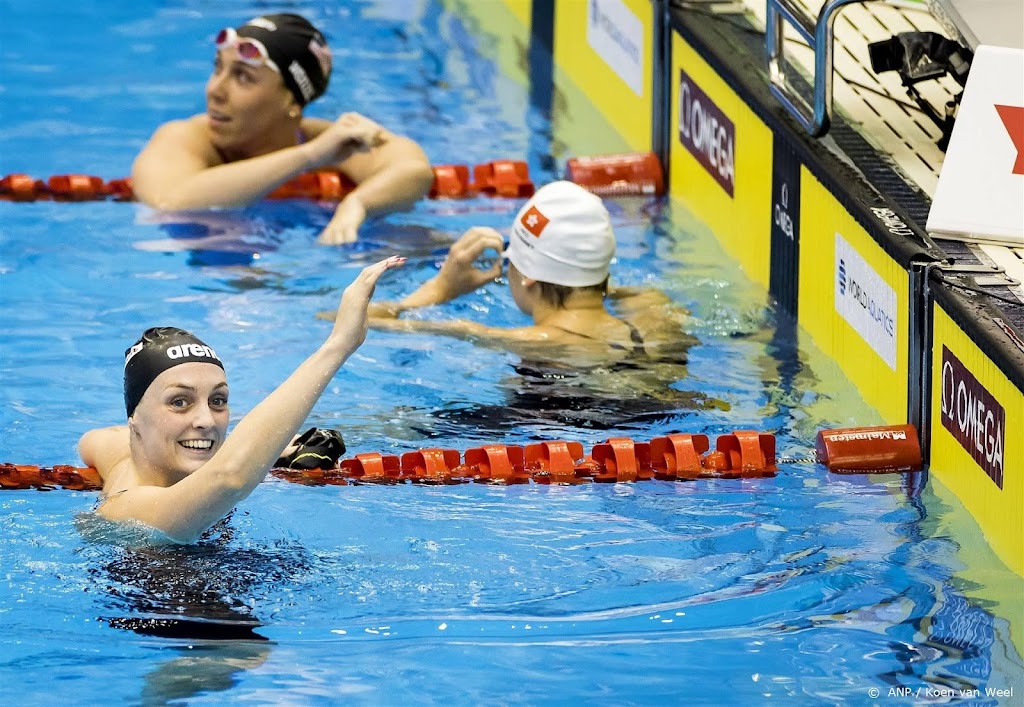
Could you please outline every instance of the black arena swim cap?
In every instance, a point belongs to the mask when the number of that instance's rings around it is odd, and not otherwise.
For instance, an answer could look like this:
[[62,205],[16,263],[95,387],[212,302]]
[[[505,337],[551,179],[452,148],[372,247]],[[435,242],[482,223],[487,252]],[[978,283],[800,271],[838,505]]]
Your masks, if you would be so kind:
[[146,330],[135,344],[125,351],[124,386],[124,396],[127,416],[131,417],[139,402],[150,385],[162,372],[177,365],[194,362],[215,364],[224,370],[222,362],[213,350],[188,331],[172,327],[154,327]]
[[304,106],[324,93],[328,85],[331,68],[331,53],[322,34],[305,19],[298,15],[286,13],[261,16],[250,20],[235,30],[240,37],[248,37],[261,42],[280,71],[285,84],[300,105]]

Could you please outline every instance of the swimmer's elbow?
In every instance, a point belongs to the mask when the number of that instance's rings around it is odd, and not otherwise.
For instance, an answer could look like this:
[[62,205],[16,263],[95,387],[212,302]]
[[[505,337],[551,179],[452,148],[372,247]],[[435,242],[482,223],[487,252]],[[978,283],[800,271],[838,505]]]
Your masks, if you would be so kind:
[[427,194],[432,186],[435,178],[434,172],[429,162],[424,161],[422,162],[417,162],[413,170],[412,179],[416,181],[423,194]]
[[201,208],[201,206],[193,203],[181,195],[173,193],[160,193],[156,194],[145,194],[137,195],[138,200],[157,210],[170,212],[190,209]]
[[93,452],[95,448],[94,438],[95,439],[97,430],[90,430],[81,436],[77,444],[77,450],[79,457],[87,467],[95,467],[94,456]]
[[169,212],[196,209],[226,206],[232,205],[219,203],[208,191],[202,190],[183,181],[171,182],[164,180],[154,180],[143,178],[137,178],[133,177],[134,199],[156,210]]
[[163,190],[153,188],[144,184],[140,184],[140,180],[133,176],[133,190],[135,200],[157,210],[164,211],[170,211],[179,210],[184,207],[179,205],[174,197],[174,195]]
[[144,200],[144,203],[153,208],[160,211],[177,211],[186,208],[176,200],[164,198],[162,199]]
[[402,190],[406,193],[403,201],[406,208],[411,207],[414,202],[427,196],[434,183],[435,176],[433,170],[428,161],[425,157],[407,160],[402,166],[396,166],[396,175],[400,175],[400,182],[403,186]]

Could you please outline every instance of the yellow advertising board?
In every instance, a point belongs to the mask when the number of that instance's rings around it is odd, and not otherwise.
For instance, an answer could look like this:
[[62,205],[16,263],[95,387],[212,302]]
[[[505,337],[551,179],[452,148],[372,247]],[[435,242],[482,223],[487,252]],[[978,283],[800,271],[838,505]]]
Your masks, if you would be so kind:
[[822,184],[804,167],[801,178],[800,249],[798,320],[817,345],[839,364],[867,402],[878,411],[888,425],[906,422],[908,404],[909,274],[904,267],[890,257]]
[[982,528],[992,548],[1007,566],[1024,577],[1024,395],[974,343],[937,303],[933,312],[932,382],[931,389],[931,472],[956,495]]
[[672,39],[670,173],[671,197],[680,199],[717,235],[723,246],[753,281],[767,289],[769,282],[771,241],[773,133],[682,37],[675,33]]
[[553,101],[552,127],[555,137],[574,155],[590,155],[650,150],[652,141],[652,102],[653,10],[651,0],[581,0],[555,3],[554,58],[555,95]]

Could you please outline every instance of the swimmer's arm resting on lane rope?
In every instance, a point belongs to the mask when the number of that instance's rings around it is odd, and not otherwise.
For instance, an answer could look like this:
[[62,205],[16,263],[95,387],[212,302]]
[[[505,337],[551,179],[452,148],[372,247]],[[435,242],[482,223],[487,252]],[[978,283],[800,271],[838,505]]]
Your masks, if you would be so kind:
[[[336,244],[356,241],[358,229],[367,217],[409,208],[428,193],[434,181],[433,169],[423,149],[413,140],[380,128],[369,149],[355,152],[333,166],[358,185],[338,205],[331,220],[319,237],[321,243]],[[333,127],[330,122],[322,119],[306,119],[303,129],[314,138]]]
[[[257,156],[225,162],[210,142],[205,123],[207,116],[201,114],[185,120],[171,121],[158,128],[135,160],[132,170],[133,189],[139,200],[158,209],[169,210],[245,206],[263,197],[282,183],[310,170],[329,167],[341,170],[360,186],[370,181],[360,192],[359,201],[368,214],[404,207],[429,190],[432,173],[425,155],[415,142],[391,134],[369,119],[354,113],[346,113],[334,122],[310,119],[304,120],[303,129],[312,136],[308,142]],[[388,139],[395,139],[395,145],[388,146]]]

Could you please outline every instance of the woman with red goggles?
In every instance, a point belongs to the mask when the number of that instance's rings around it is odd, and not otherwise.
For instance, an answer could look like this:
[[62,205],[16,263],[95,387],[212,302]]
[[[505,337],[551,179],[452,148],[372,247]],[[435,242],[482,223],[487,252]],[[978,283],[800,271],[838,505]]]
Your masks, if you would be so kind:
[[170,121],[158,128],[136,159],[131,173],[136,198],[161,210],[185,210],[215,207],[240,207],[261,199],[282,184],[303,173],[318,169],[338,169],[358,186],[344,197],[319,239],[324,244],[355,242],[359,228],[368,216],[407,208],[427,193],[433,181],[433,173],[424,151],[414,141],[393,133],[359,113],[344,113],[334,121],[303,116],[303,108],[326,91],[331,71],[331,53],[322,34],[305,19],[293,14],[274,14],[255,18],[238,28],[226,28],[217,35],[214,69],[206,85],[207,112],[186,119]]

